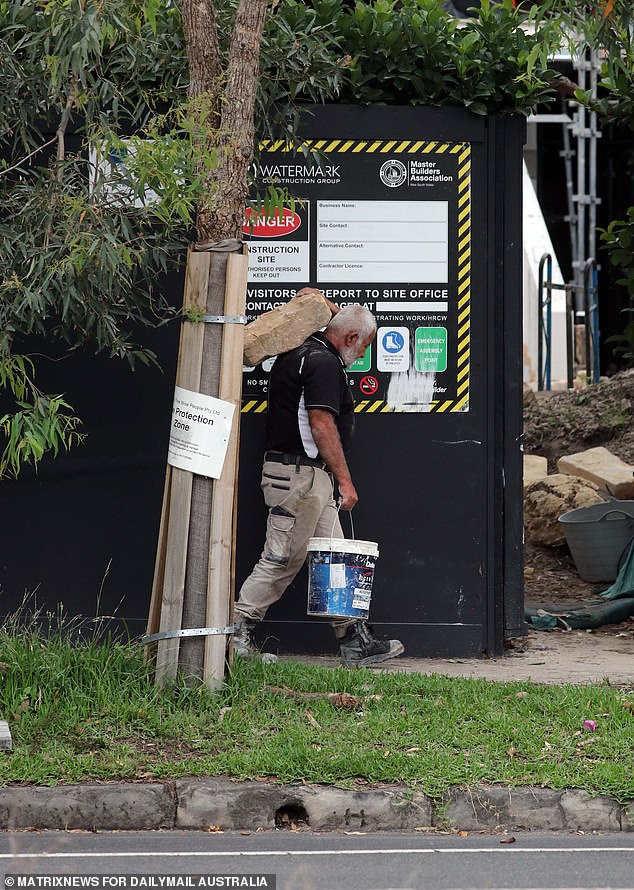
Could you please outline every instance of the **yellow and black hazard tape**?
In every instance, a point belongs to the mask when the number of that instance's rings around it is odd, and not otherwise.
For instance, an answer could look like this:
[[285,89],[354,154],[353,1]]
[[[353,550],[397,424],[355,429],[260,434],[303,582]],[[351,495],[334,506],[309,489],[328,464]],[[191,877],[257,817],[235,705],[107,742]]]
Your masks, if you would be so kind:
[[456,399],[449,410],[454,411],[468,410],[470,369],[470,317],[471,295],[471,153],[470,144],[464,143],[458,158],[458,287],[457,293],[458,303],[457,330],[457,362]]
[[364,400],[357,403],[354,409],[355,413],[381,413],[394,412],[395,409],[390,407],[386,401],[376,399],[378,400]]
[[241,413],[247,413],[256,414],[265,412],[267,408],[267,401],[258,399],[250,399],[245,401],[241,408]]
[[[467,412],[469,403],[470,359],[471,256],[471,143],[412,140],[309,139],[299,143],[280,140],[262,140],[260,150],[266,152],[320,151],[325,154],[338,153],[450,154],[457,155],[458,173],[457,179],[458,253],[456,395],[456,399],[432,401],[427,407],[428,412]],[[381,413],[393,411],[386,403],[378,400],[371,402],[361,402],[355,407],[355,412],[372,413]],[[249,402],[253,407],[243,407],[242,412],[257,413],[266,409],[266,403]]]
[[[357,403],[354,409],[355,413],[408,413],[408,408],[395,408],[389,405],[387,401],[378,399],[376,400],[364,400]],[[267,400],[252,399],[254,400],[248,400],[241,406],[241,413],[260,414],[266,412],[267,406]],[[444,401],[435,400],[425,407],[428,412],[434,411],[439,412],[450,410],[455,401],[450,400]],[[419,409],[412,407],[412,411]]]
[[325,154],[340,153],[378,153],[413,154],[418,153],[457,154],[465,148],[465,143],[458,143],[420,140],[382,140],[308,139],[296,144],[282,139],[274,140],[267,139],[260,142],[260,150],[271,153],[280,151],[286,153],[299,151],[318,151]]

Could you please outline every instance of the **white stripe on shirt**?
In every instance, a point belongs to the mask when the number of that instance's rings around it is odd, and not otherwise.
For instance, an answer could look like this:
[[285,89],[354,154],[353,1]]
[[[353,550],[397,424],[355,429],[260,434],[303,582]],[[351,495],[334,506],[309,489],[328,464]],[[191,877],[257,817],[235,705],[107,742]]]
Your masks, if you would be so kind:
[[304,449],[308,457],[315,458],[318,456],[318,448],[313,438],[309,420],[308,412],[305,406],[304,393],[302,392],[298,407],[298,425],[301,438]]

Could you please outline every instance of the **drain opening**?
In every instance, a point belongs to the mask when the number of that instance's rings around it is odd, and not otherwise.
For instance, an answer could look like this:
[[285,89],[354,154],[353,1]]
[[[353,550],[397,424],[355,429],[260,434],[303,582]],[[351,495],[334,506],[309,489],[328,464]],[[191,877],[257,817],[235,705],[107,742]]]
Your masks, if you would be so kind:
[[309,825],[309,817],[307,811],[303,806],[295,804],[290,804],[280,807],[275,814],[275,824],[277,829],[288,829],[292,830]]

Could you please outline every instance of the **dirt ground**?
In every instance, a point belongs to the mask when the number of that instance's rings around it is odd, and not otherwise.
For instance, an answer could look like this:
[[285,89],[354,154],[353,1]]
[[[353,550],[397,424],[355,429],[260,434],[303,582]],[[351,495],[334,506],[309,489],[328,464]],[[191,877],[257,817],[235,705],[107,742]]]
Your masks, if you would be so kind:
[[[634,370],[622,372],[607,380],[578,391],[553,393],[538,393],[535,399],[530,399],[524,408],[524,445],[526,453],[548,457],[550,473],[557,472],[556,462],[559,457],[601,445],[634,467]],[[580,608],[608,585],[599,586],[585,582],[579,577],[567,546],[547,547],[527,542],[525,549],[525,593],[527,606],[536,608],[547,603]],[[634,640],[634,616],[621,624],[605,625],[593,632],[621,635]]]

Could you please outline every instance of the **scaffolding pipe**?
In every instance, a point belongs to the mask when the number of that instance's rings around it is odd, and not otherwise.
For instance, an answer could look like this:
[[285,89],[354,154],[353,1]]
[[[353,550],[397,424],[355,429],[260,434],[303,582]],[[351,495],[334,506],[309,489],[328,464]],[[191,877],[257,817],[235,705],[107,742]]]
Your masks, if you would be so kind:
[[[596,111],[591,111],[589,120],[590,124],[589,133],[589,204],[588,213],[589,217],[588,226],[588,256],[593,258],[597,256],[596,246],[597,206],[599,202],[597,196],[597,152],[598,144],[597,115]],[[590,50],[590,86],[592,99],[596,101],[597,95],[598,71],[598,61],[596,51]]]
[[[573,269],[575,268],[575,263],[578,259],[577,254],[577,216],[574,201],[574,179],[572,159],[574,154],[571,148],[570,130],[574,126],[573,122],[569,121],[563,123],[563,150],[560,154],[564,160],[564,165],[566,185],[566,192],[568,212],[566,220],[569,224],[569,232],[571,244],[571,257]],[[566,100],[562,97],[561,101],[562,113],[566,113]]]
[[[586,213],[585,209],[586,193],[586,148],[585,144],[586,132],[586,109],[582,104],[578,104],[576,115],[577,161],[577,193],[575,197],[577,208],[577,247],[575,261],[573,266],[575,283],[578,285],[576,307],[579,316],[583,315],[584,307],[579,298],[583,284],[583,258],[586,254],[585,247],[586,237],[585,222]],[[586,63],[586,52],[584,48],[578,66],[578,79],[580,89],[585,93],[587,80]]]

